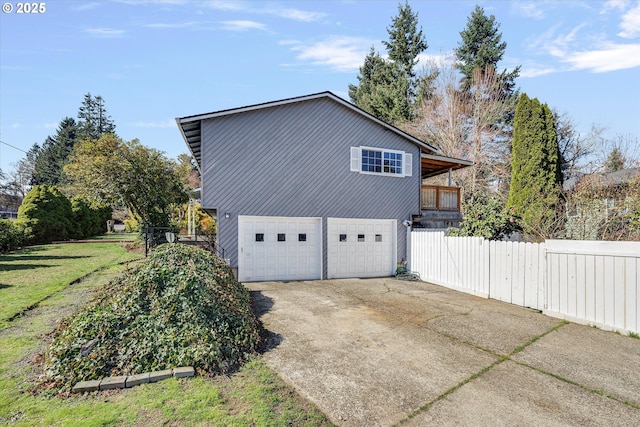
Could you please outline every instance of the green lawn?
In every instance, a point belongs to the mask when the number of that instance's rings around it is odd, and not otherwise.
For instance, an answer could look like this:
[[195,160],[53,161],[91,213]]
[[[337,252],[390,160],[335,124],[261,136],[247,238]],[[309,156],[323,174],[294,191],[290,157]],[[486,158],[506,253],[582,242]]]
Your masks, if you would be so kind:
[[[167,425],[266,426],[322,426],[331,424],[313,405],[299,396],[265,365],[259,356],[229,377],[173,379],[123,390],[90,393],[63,398],[34,395],[29,392],[41,368],[34,360],[45,349],[47,335],[61,318],[71,314],[91,298],[95,290],[124,271],[127,266],[118,263],[136,256],[122,252],[117,244],[96,244],[50,245],[0,257],[0,282],[11,286],[0,288],[0,317],[5,319],[38,301],[37,307],[10,321],[4,321],[5,327],[0,330],[0,425],[33,426],[49,425],[72,426],[129,426]],[[21,303],[14,300],[22,297],[21,290],[26,296]]]
[[117,244],[96,243],[94,244],[59,244],[29,247],[13,253],[0,256],[0,329],[7,326],[7,321],[22,311],[37,304],[52,294],[68,286],[72,282],[96,270],[112,265],[139,258],[140,255],[130,253]]
[[119,241],[135,241],[140,237],[140,233],[123,232],[113,233],[111,232],[106,234],[99,236],[92,237],[91,240],[98,240]]

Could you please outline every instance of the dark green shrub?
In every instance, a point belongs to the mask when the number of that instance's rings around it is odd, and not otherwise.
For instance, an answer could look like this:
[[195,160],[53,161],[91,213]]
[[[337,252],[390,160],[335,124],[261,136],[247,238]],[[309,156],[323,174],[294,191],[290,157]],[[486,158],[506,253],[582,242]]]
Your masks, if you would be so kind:
[[259,340],[256,319],[251,309],[249,292],[234,278],[231,270],[222,261],[204,250],[180,244],[166,244],[160,246],[138,267],[118,280],[111,282],[89,306],[73,318],[65,319],[56,331],[45,358],[48,377],[45,381],[47,388],[67,390],[77,381],[101,378],[112,375],[127,375],[182,366],[193,366],[202,373],[225,373],[241,363],[255,350]]
[[103,206],[97,207],[93,206],[85,199],[81,197],[74,197],[71,201],[73,216],[73,231],[71,238],[80,239],[106,233],[106,221],[111,218],[112,212],[110,206]]
[[17,248],[21,246],[26,242],[27,238],[23,230],[15,226],[11,221],[7,220],[0,220],[0,253],[5,253]]
[[75,239],[81,239],[90,235],[90,232],[92,220],[92,213],[88,204],[83,198],[73,198],[71,201],[73,216],[73,228],[71,237]]
[[492,240],[499,240],[518,230],[517,222],[512,209],[506,208],[504,203],[499,196],[488,196],[478,191],[464,203],[464,216],[459,228],[449,228],[449,234],[455,236],[472,236],[483,237]]
[[71,221],[72,217],[72,209],[70,201],[55,187],[46,185],[36,185],[26,195],[18,211],[18,218],[15,225],[22,228],[26,234],[30,236],[30,242],[36,244],[49,243],[55,240],[66,240],[71,237],[73,226]]

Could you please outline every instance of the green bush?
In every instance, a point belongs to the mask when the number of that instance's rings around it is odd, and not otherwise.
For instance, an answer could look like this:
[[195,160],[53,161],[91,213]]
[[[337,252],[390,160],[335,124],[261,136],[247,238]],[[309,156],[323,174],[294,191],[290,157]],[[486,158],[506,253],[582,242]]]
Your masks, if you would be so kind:
[[18,211],[18,218],[15,225],[23,229],[26,234],[30,236],[30,242],[36,244],[49,243],[55,240],[66,240],[71,237],[73,229],[72,220],[72,209],[70,201],[55,187],[46,185],[36,185],[26,195]]
[[67,390],[78,381],[96,379],[113,375],[127,375],[182,366],[193,366],[201,373],[224,373],[243,363],[255,349],[259,341],[256,319],[251,309],[249,293],[234,277],[232,272],[222,261],[204,250],[180,244],[167,244],[159,247],[138,267],[118,280],[111,282],[89,306],[74,317],[65,319],[54,333],[52,342],[45,355],[47,376],[42,385],[48,388]]
[[23,230],[15,226],[11,221],[7,220],[0,220],[0,253],[5,253],[17,248],[21,246],[26,242],[27,238]]
[[497,196],[488,196],[479,192],[470,197],[464,204],[464,216],[459,228],[451,228],[448,230],[450,235],[457,236],[472,236],[483,237],[492,240],[499,240],[518,230],[517,221],[513,213],[513,209],[507,209],[504,202]]
[[75,197],[71,201],[73,216],[73,223],[72,238],[80,239],[106,233],[106,222],[111,218],[112,212],[110,206],[93,207],[86,199],[79,197]]

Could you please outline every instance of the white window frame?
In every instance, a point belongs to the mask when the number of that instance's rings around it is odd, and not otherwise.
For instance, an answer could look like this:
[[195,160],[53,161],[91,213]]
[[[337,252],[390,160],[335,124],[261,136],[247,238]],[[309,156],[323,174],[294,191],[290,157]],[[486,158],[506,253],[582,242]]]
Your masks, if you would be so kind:
[[[376,147],[362,146],[350,148],[351,157],[350,162],[350,170],[362,174],[395,177],[399,178],[412,176],[412,154],[403,151]],[[362,168],[362,150],[374,151],[382,153],[382,157],[384,162],[384,153],[401,154],[402,156],[402,173],[379,172],[363,171]]]

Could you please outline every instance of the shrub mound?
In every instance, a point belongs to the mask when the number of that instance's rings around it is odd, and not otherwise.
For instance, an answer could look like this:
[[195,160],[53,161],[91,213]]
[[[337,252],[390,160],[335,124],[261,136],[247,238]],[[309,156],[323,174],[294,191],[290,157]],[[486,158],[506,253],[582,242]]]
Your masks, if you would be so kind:
[[23,230],[17,227],[11,222],[8,220],[0,219],[0,254],[14,250],[26,243],[27,237]]
[[76,382],[116,375],[128,375],[183,366],[193,366],[201,373],[224,373],[242,364],[256,348],[259,341],[257,322],[251,309],[249,293],[235,278],[224,262],[204,250],[180,244],[167,244],[159,247],[140,265],[126,275],[108,284],[99,296],[80,313],[64,320],[53,334],[53,339],[45,355],[46,374],[40,384],[46,388],[69,390]]

